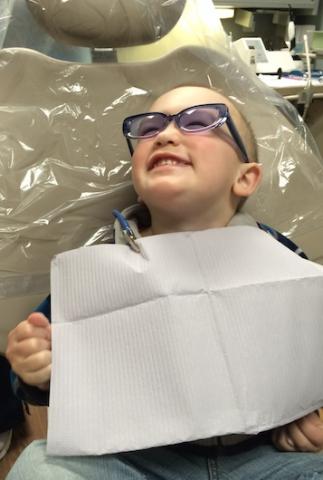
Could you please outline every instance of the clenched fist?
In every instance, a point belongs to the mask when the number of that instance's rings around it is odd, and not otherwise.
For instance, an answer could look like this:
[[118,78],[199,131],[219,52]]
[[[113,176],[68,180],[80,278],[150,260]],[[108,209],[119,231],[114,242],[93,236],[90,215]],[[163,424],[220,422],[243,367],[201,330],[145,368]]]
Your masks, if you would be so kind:
[[302,418],[282,427],[278,428],[273,431],[272,439],[275,446],[282,451],[292,452],[296,451],[305,452],[311,452],[313,453],[323,451],[323,423],[319,415],[315,412],[311,413]]
[[17,325],[8,335],[8,344],[6,352],[6,356],[14,372],[27,384],[38,387],[43,390],[49,389],[49,384],[51,373],[51,327],[49,321],[43,314],[34,312],[28,318]]

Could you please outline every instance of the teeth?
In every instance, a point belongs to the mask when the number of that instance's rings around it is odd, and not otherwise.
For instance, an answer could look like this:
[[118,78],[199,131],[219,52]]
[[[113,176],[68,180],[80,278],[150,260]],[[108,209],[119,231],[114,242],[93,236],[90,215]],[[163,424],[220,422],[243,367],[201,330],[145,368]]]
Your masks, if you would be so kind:
[[176,160],[174,159],[159,159],[154,165],[154,167],[166,165],[184,165],[184,163]]

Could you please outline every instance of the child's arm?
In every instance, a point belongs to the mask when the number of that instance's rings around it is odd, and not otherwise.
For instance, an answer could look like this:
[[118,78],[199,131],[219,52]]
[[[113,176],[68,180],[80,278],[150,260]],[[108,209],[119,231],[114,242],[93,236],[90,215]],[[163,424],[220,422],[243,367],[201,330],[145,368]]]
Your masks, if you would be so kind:
[[9,334],[6,355],[14,372],[19,378],[23,386],[31,386],[40,393],[39,397],[48,397],[49,384],[51,372],[51,328],[48,319],[41,313],[34,312],[27,319],[19,324]]
[[272,436],[272,440],[277,449],[283,451],[296,452],[294,451],[307,452],[318,452],[323,450],[323,422],[317,412],[314,412],[300,419],[289,424],[274,430]]

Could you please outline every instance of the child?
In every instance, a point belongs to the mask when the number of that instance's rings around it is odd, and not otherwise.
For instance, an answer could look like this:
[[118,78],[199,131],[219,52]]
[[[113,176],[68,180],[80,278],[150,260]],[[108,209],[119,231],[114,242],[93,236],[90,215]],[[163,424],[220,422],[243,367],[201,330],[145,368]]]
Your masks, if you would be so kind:
[[[123,129],[131,152],[133,165],[132,172],[133,183],[142,205],[131,207],[124,212],[130,225],[130,236],[163,234],[173,232],[198,230],[244,224],[259,226],[251,217],[238,211],[242,201],[254,192],[261,180],[261,165],[257,164],[255,142],[250,128],[241,114],[227,98],[208,88],[194,86],[179,87],[164,94],[152,105],[151,112],[162,112],[129,117],[125,120]],[[271,478],[277,480],[323,479],[323,456],[315,455],[323,446],[323,424],[315,412],[276,431],[269,435],[221,437],[204,441],[120,454],[95,457],[46,457],[44,441],[35,442],[27,448],[9,474],[7,480],[68,479],[178,479],[204,480],[209,479],[256,479]],[[7,357],[17,375],[18,389],[28,401],[40,404],[48,403],[51,360],[50,325],[46,317],[50,314],[48,301],[40,310],[44,313],[33,313],[9,334]],[[127,240],[132,244],[133,240],[123,236],[121,227],[116,222],[115,239],[117,243]],[[271,443],[271,439],[277,448],[290,453],[279,452]],[[133,148],[132,139],[137,142]]]

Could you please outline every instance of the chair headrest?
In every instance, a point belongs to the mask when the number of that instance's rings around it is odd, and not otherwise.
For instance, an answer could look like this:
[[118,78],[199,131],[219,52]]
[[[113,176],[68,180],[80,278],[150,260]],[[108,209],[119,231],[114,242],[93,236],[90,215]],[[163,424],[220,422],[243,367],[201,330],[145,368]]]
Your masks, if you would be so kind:
[[26,0],[30,11],[47,32],[56,39],[64,43],[81,46],[115,48],[151,43],[167,34],[175,25],[179,19],[185,6],[186,0],[174,0],[170,1],[160,0],[151,0],[143,2],[138,0]]

